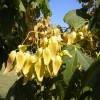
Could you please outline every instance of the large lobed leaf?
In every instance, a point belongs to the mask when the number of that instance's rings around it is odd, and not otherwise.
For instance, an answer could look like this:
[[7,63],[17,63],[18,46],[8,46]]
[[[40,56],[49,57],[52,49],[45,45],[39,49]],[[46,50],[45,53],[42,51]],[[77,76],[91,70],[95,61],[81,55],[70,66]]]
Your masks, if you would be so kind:
[[77,56],[75,49],[76,48],[71,48],[70,50],[70,54],[74,57],[70,58],[66,57],[67,56],[63,57],[63,60],[66,66],[64,67],[66,67],[64,71],[63,72],[64,80],[68,86],[68,84],[72,76],[75,71],[75,70],[77,67],[76,68],[77,64],[77,59],[78,61]]
[[68,24],[72,27],[77,30],[78,29],[82,27],[86,22],[84,18],[82,18],[82,14],[80,10],[81,9],[76,9],[78,10],[74,10],[67,12],[69,13],[66,13],[63,20],[64,20],[64,22]]
[[64,64],[65,66],[65,70],[63,72],[64,80],[66,83],[68,85],[76,69],[87,71],[88,67],[89,68],[93,61],[94,60],[87,55],[83,53],[82,54],[82,50],[81,52],[78,48],[74,47],[70,47],[66,49],[70,49],[69,50],[72,56],[72,58],[69,58],[65,56],[66,57],[63,57]]
[[78,62],[81,66],[82,70],[85,70],[86,71],[90,66],[93,62],[93,59],[87,55],[83,53],[81,53],[83,52],[78,49],[76,49],[78,60]]

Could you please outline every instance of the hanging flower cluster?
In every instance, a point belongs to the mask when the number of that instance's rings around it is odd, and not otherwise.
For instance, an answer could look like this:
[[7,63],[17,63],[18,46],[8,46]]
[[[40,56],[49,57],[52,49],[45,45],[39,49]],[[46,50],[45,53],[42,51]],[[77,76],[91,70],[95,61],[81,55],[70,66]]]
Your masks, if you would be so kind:
[[[33,30],[29,32],[26,38],[21,45],[18,46],[18,50],[11,51],[11,53],[9,55],[7,63],[7,66],[5,70],[5,73],[11,71],[14,67],[15,69],[17,74],[19,77],[22,73],[24,77],[24,84],[28,82],[26,81],[33,79],[33,78],[37,80],[38,82],[42,82],[43,78],[46,77],[55,77],[58,73],[63,62],[62,60],[62,56],[64,55],[68,55],[70,58],[71,56],[67,50],[62,50],[63,45],[68,44],[65,41],[65,34],[62,33],[59,28],[53,27],[50,26],[49,22],[49,18],[47,19],[43,19],[40,21],[35,25]],[[29,52],[28,47],[32,46],[30,47],[36,49],[35,52],[30,51]]]

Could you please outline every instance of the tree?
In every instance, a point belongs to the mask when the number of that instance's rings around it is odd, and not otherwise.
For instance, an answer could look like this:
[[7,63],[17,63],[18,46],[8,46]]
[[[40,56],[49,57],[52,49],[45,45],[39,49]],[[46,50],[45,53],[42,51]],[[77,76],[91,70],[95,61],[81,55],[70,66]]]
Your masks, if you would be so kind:
[[[21,34],[18,34],[20,41],[18,41],[14,47],[10,48],[10,42],[4,42],[9,43],[8,50],[6,53],[6,57],[9,52],[9,54],[7,62],[7,66],[4,73],[8,73],[15,68],[18,77],[22,77],[18,81],[18,87],[15,87],[17,91],[21,89],[21,93],[24,95],[23,99],[33,100],[31,99],[38,100],[72,100],[70,99],[83,100],[87,99],[94,100],[99,100],[99,94],[98,96],[100,86],[99,85],[99,76],[100,72],[99,68],[100,64],[100,46],[99,48],[100,39],[99,35],[100,29],[99,30],[100,25],[99,21],[100,19],[99,14],[100,16],[100,4],[99,0],[95,1],[96,0],[78,0],[82,4],[82,8],[70,11],[64,16],[64,21],[69,24],[69,28],[64,32],[60,26],[56,27],[53,26],[49,23],[50,19],[50,11],[47,0],[39,0],[35,1],[35,0],[26,1],[22,0],[17,1],[13,1],[13,6],[10,2],[2,0],[1,4],[1,8],[8,10],[8,8],[15,10],[17,14],[14,14],[13,23],[10,27],[6,27],[10,30],[3,30],[4,26],[3,27],[4,21],[2,25],[1,23],[2,28],[1,32],[2,34],[1,38],[3,38],[3,35],[9,32],[11,33],[20,32]],[[1,45],[2,50],[5,49],[3,41],[2,40],[3,45]],[[7,59],[3,58],[2,62]],[[9,93],[7,96],[10,100]],[[6,37],[6,41],[10,38]],[[15,100],[17,95],[13,95],[15,98]],[[38,16],[43,16],[42,19]],[[9,22],[6,23],[9,24]]]

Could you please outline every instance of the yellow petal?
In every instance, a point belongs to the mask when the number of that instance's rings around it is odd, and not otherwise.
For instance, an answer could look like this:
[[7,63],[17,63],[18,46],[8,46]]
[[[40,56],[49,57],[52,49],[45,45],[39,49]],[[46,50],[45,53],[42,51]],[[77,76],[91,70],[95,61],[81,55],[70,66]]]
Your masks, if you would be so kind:
[[78,35],[79,33],[80,39],[84,39],[84,35],[83,32],[79,32]]
[[35,75],[34,72],[34,64],[30,61],[28,60],[22,70],[23,74],[24,74],[23,85],[26,85],[28,81],[33,79]]
[[43,56],[44,64],[47,65],[50,63],[51,57],[52,56],[50,52],[49,48],[45,48],[43,51]]
[[29,57],[27,59],[25,64],[22,69],[24,75],[27,76],[28,72],[29,74],[30,69],[32,66],[32,58],[30,54]]
[[26,57],[27,57],[24,65],[22,69],[22,71],[24,75],[23,85],[24,85],[31,79],[33,79],[34,73],[34,64],[38,59],[39,58],[35,55],[31,55],[26,53]]
[[58,42],[61,42],[63,39],[62,40],[61,35],[57,35],[57,38]]
[[40,45],[41,47],[45,47],[47,45],[48,41],[47,37],[43,38],[41,38],[40,41]]
[[73,31],[70,33],[74,40],[76,37],[77,33],[74,31]]
[[59,49],[58,40],[57,42],[57,37],[56,36],[52,36],[49,40],[49,44],[48,47],[50,50],[52,57],[54,57],[57,53],[57,52]]
[[34,31],[37,32],[38,30],[38,26],[34,26]]
[[37,53],[36,51],[37,56],[41,56],[43,51],[43,50],[42,46],[41,48],[38,48]]
[[74,31],[68,34],[68,45],[72,45],[70,44],[74,43],[74,41],[76,37],[76,32]]
[[16,73],[18,73],[22,68],[24,64],[27,57],[28,56],[30,55],[23,53],[22,51],[18,51],[20,52],[17,52],[16,59]]
[[54,28],[54,35],[59,35],[60,33],[60,29],[56,28]]
[[13,65],[16,55],[16,51],[11,51],[11,52],[8,57],[6,69],[5,68],[4,74],[6,74],[6,73],[11,71],[13,69]]
[[38,81],[40,81],[40,83],[43,79],[45,69],[43,65],[42,64],[41,58],[39,58],[37,62],[36,61],[34,68],[35,66],[35,72],[37,76]]
[[38,60],[38,56],[35,55],[31,55],[32,64],[33,63],[34,63]]
[[62,62],[62,60],[60,56],[58,55],[54,58],[56,59],[53,59],[52,63],[53,61],[53,74],[56,75],[57,75],[58,72],[61,66]]
[[25,45],[20,45],[19,44],[18,49],[23,52],[27,50],[27,46]]
[[83,27],[81,30],[83,33],[87,33],[88,31],[89,24],[88,26],[88,24],[84,26]]

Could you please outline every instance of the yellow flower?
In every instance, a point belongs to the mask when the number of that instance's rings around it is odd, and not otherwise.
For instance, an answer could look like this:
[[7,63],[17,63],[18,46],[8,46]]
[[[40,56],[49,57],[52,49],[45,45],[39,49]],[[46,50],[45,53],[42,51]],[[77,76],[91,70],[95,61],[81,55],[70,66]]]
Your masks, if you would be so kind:
[[76,39],[76,33],[77,32],[73,31],[67,35],[68,37],[68,43],[66,44],[71,45],[73,42],[74,44],[75,37]]
[[31,55],[32,64],[33,63],[34,63],[38,60],[38,56],[36,55]]
[[52,62],[53,66],[52,64],[53,68],[53,74],[56,75],[57,75],[58,72],[61,66],[62,62],[62,60],[60,56],[58,54],[53,60]]
[[51,53],[52,57],[56,57],[55,56],[57,53],[59,49],[58,40],[57,42],[57,37],[56,36],[52,36],[49,40],[49,42],[48,47]]
[[43,56],[44,64],[47,65],[50,63],[51,57],[52,56],[50,52],[50,50],[47,46],[43,51]]
[[45,68],[42,64],[41,58],[40,57],[36,63],[35,62],[34,68],[35,66],[35,71],[38,81],[42,82],[40,81],[42,81],[44,76]]
[[41,56],[43,52],[43,48],[41,47],[42,48],[38,48],[36,54],[38,55],[36,56]]
[[19,73],[23,67],[23,66],[25,62],[25,61],[29,55],[28,53],[26,54],[21,51],[19,51],[18,53],[17,51],[16,60],[16,64],[15,69],[16,67],[16,73]]
[[46,36],[45,38],[41,38],[40,41],[40,47],[46,47],[47,43],[48,45],[48,40]]
[[36,55],[31,55],[29,56],[28,56],[24,66],[23,65],[22,71],[24,75],[23,85],[25,85],[29,80],[34,78],[35,74],[34,73],[34,64],[36,63],[37,59],[38,59]]
[[30,69],[32,66],[32,58],[30,54],[28,57],[27,55],[27,59],[24,66],[23,65],[22,71],[25,76],[27,76],[28,72],[29,74]]
[[18,46],[19,50],[23,52],[27,50],[27,46],[25,45],[20,45]]

